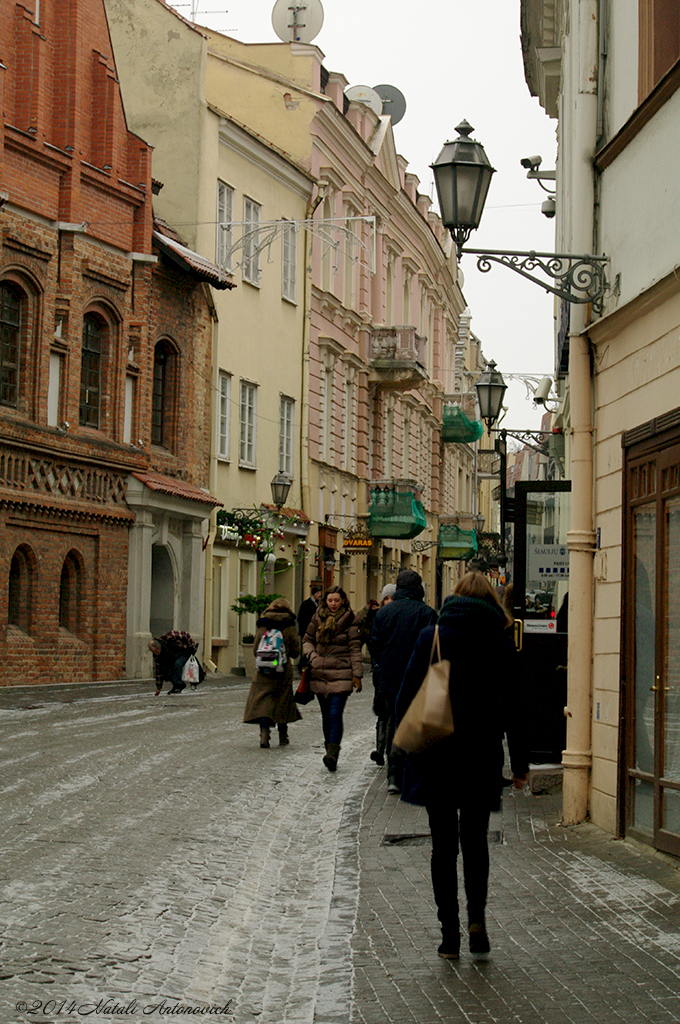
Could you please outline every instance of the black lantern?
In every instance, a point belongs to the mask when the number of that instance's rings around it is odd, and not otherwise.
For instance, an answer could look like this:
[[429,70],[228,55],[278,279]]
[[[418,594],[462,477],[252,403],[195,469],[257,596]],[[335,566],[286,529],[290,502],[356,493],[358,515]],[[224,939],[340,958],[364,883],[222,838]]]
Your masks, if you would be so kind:
[[491,165],[482,145],[468,138],[473,129],[465,120],[456,129],[460,135],[455,141],[447,142],[432,167],[434,174],[443,224],[450,232],[456,244],[459,258],[463,246],[473,230],[479,226],[491,179],[495,170]]
[[480,409],[480,415],[486,424],[489,431],[499,418],[501,412],[503,400],[507,387],[501,373],[496,368],[495,362],[491,361],[476,383],[476,387]]
[[279,511],[285,504],[291,487],[292,481],[286,474],[279,472],[272,480],[270,484],[272,493],[273,502]]

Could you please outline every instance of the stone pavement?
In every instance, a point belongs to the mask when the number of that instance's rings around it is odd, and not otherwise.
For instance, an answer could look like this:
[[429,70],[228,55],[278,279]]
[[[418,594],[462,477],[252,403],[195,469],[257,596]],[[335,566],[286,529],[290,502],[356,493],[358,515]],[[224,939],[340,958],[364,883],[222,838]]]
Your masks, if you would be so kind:
[[386,794],[384,774],[367,759],[374,730],[369,693],[350,698],[339,770],[334,776],[323,770],[320,721],[315,705],[302,710],[304,721],[291,728],[291,746],[260,751],[256,729],[240,723],[247,687],[242,678],[207,682],[198,692],[154,699],[149,684],[0,690],[0,1024],[126,1019],[160,1022],[186,1016],[246,1024],[385,1024],[452,1022],[515,1024],[662,1024],[680,1020],[680,874],[670,864],[587,825],[565,830],[558,825],[559,803],[554,796],[505,795],[503,811],[493,820],[489,928],[493,949],[488,961],[443,962],[436,954],[439,935],[429,881],[429,844],[425,814]]

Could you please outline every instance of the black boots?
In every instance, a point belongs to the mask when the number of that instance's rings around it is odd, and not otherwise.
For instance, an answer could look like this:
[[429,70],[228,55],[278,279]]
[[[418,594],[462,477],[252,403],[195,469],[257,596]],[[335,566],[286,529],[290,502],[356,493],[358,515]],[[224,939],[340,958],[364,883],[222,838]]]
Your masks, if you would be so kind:
[[323,758],[323,762],[324,764],[330,772],[335,772],[337,767],[337,762],[340,750],[340,745],[335,743],[328,743],[326,746],[326,753]]
[[288,735],[288,728],[287,724],[279,724],[277,728],[278,728],[279,743],[280,746],[288,745],[290,741]]
[[378,719],[376,725],[376,749],[370,753],[370,757],[378,766],[382,767],[385,763],[385,752],[387,725],[386,721],[382,719]]
[[270,748],[270,728],[267,726],[260,726],[260,748]]

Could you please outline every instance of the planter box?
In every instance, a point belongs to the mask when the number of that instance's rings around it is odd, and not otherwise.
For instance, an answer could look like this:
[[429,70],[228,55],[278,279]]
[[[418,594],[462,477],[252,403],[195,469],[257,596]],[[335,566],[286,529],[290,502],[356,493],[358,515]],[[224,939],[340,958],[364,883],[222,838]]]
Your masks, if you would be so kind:
[[243,660],[246,678],[253,680],[256,674],[255,655],[251,645],[243,645]]

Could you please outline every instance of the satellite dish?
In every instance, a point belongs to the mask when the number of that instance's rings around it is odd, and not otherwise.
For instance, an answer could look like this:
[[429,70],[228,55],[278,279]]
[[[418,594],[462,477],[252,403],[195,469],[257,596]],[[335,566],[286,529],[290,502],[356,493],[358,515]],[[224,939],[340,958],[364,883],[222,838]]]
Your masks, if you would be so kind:
[[272,24],[275,32],[280,39],[285,42],[297,42],[308,43],[316,37],[322,28],[324,17],[324,13],[321,0],[277,0],[272,13]]
[[404,96],[398,88],[388,84],[376,85],[375,90],[381,98],[383,104],[382,113],[391,117],[392,123],[394,126],[402,120],[406,111],[406,101]]
[[351,102],[360,102],[370,107],[376,115],[380,116],[383,111],[383,101],[378,92],[370,87],[362,85],[357,85],[348,89],[345,94]]

